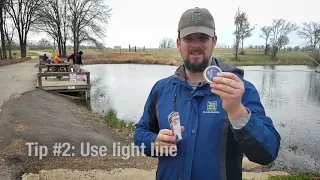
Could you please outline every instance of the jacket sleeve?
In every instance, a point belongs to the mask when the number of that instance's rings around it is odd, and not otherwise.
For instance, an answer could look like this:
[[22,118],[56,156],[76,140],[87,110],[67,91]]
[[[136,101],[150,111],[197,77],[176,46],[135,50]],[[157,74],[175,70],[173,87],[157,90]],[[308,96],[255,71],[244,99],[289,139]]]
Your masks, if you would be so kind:
[[245,86],[245,92],[243,96],[242,101],[243,105],[250,111],[248,121],[241,129],[232,128],[234,135],[235,139],[239,144],[244,153],[250,161],[265,165],[269,164],[277,158],[279,150],[281,138],[274,126],[271,117],[266,116],[264,108],[260,101],[259,95],[254,85],[244,80]]
[[159,130],[159,128],[157,116],[157,103],[158,91],[156,90],[154,85],[149,95],[145,104],[143,114],[136,126],[134,138],[134,142],[136,146],[138,146],[140,151],[141,151],[141,147],[143,147],[143,153],[148,156],[154,156],[154,153],[151,153],[152,147],[151,149],[152,144],[155,140],[157,137]]

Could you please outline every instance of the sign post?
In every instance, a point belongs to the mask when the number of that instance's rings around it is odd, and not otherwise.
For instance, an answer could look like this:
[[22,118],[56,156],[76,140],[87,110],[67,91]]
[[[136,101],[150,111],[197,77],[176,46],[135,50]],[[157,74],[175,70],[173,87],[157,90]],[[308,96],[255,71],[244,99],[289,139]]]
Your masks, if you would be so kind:
[[120,51],[120,55],[121,53],[121,46],[114,46],[114,49],[119,49]]

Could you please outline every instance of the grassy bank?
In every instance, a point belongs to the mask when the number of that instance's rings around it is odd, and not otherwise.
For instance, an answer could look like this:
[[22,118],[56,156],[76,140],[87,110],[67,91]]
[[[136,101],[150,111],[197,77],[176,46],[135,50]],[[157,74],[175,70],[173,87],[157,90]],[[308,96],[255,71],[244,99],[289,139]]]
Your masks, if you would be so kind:
[[268,179],[270,180],[319,180],[320,178],[320,174],[316,175],[318,174],[307,174],[303,173],[301,174],[286,176],[273,176]]
[[[125,49],[121,51],[121,53],[114,50],[92,50],[84,51],[83,59],[85,64],[107,64],[111,63],[113,64],[126,63],[149,64],[179,65],[182,63],[180,55],[177,49],[151,49],[143,51],[142,50],[135,52],[129,51]],[[277,61],[270,61],[270,57],[268,55],[264,55],[263,51],[245,50],[245,55],[240,55],[238,61],[235,61],[233,51],[232,49],[216,49],[213,56],[224,61],[227,63],[238,66],[255,65],[303,65],[307,64],[309,60],[307,55],[301,52],[279,52]]]
[[[120,50],[110,49],[97,50],[93,49],[80,49],[84,52],[83,57],[83,64],[116,64],[125,63],[148,64],[180,65],[182,63],[179,51],[176,49],[150,49],[146,48],[144,52],[142,49],[137,49],[137,51],[125,49]],[[294,51],[280,51],[277,56],[277,61],[270,61],[270,57],[268,55],[264,55],[263,50],[259,51],[247,49],[244,49],[245,55],[240,55],[238,61],[234,61],[234,53],[233,49],[224,49],[220,48],[214,50],[214,57],[215,57],[233,65],[239,66],[252,65],[303,65],[308,64],[309,60],[308,56],[304,52]],[[72,52],[72,50],[68,50],[67,53],[69,56]],[[40,50],[47,52],[52,52],[52,50]]]
[[[21,56],[20,51],[14,50],[12,52],[12,59],[8,59],[0,60],[0,66],[2,66],[18,63],[26,61],[31,59],[31,56],[38,56],[38,54],[37,53],[29,52],[27,53],[27,57],[21,58]],[[9,53],[7,53],[7,57],[9,58]]]
[[32,59],[29,57],[24,57],[26,58],[22,58],[10,59],[0,60],[0,66],[3,66],[13,64],[22,62],[27,61]]
[[121,131],[121,130],[125,130],[134,131],[135,127],[134,124],[136,124],[132,121],[118,118],[116,110],[112,109],[109,109],[104,117],[105,122],[111,127],[117,128],[117,129]]
[[309,53],[312,58],[319,63],[320,63],[320,52],[311,52]]

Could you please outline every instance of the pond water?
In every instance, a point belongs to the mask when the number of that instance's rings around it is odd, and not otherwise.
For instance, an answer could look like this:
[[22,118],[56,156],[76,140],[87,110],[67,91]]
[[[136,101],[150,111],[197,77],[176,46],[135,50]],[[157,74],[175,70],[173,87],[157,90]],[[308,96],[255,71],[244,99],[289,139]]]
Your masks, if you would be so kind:
[[[275,66],[271,67],[267,66],[240,66],[245,72],[245,79],[253,83],[256,87],[259,93],[266,112],[273,120],[275,126],[282,137],[280,153],[274,167],[278,169],[281,168],[288,168],[302,171],[306,170],[320,173],[320,73],[314,73],[315,68],[307,66]],[[172,75],[177,67],[176,66],[154,65],[122,64],[108,64],[104,65],[88,65],[84,67],[91,72],[92,85],[91,96],[91,107],[94,112],[103,113],[112,108],[118,110],[118,117],[134,121],[139,121],[147,97],[152,87],[157,80]]]

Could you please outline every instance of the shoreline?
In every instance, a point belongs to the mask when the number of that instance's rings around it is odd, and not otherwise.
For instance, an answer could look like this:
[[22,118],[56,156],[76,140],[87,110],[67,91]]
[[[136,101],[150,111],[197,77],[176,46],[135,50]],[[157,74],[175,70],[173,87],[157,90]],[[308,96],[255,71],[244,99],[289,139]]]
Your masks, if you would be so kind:
[[[170,63],[151,62],[144,62],[140,60],[102,60],[96,61],[92,60],[84,60],[83,63],[83,65],[88,65],[107,64],[133,64],[152,65],[162,65],[177,66],[182,65],[179,63],[174,63],[176,64]],[[237,63],[232,62],[228,64],[230,64],[234,66],[280,66],[293,65],[291,66],[300,65],[308,65],[305,63],[285,63],[277,62],[273,63],[257,64],[250,64],[250,62],[235,62]]]

